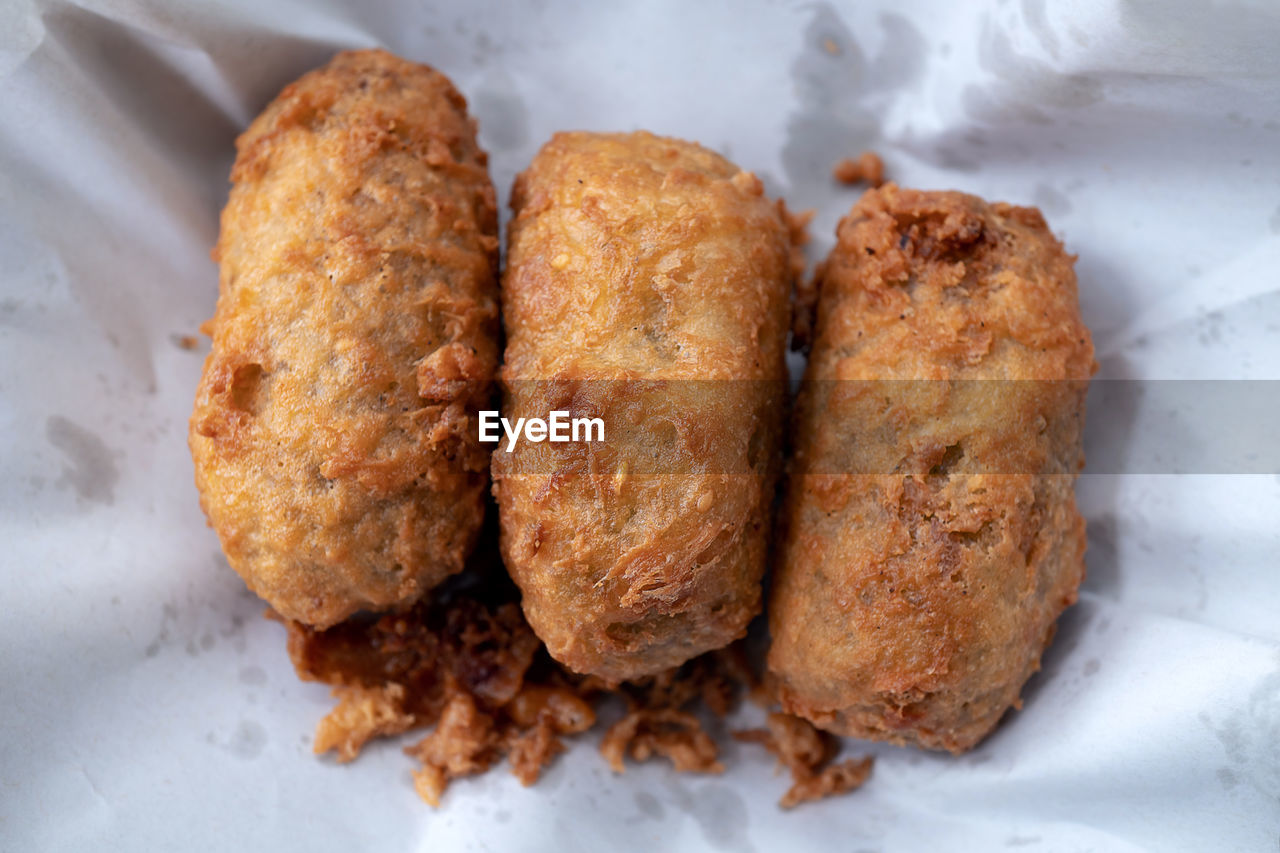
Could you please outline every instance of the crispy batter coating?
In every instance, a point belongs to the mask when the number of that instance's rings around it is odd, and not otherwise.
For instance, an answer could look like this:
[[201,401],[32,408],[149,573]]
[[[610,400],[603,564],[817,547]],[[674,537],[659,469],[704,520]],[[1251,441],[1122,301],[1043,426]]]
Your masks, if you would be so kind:
[[347,52],[287,87],[237,141],[238,154],[215,256],[221,261],[218,309],[208,328],[213,338],[191,419],[190,440],[201,503],[232,567],[283,616],[317,626],[332,625],[358,610],[407,605],[462,566],[482,521],[488,452],[478,442],[475,412],[488,399],[497,356],[496,213],[494,193],[464,100],[442,74],[379,51]]
[[780,530],[780,558],[769,605],[773,643],[767,660],[784,708],[837,733],[962,752],[991,731],[1035,670],[1061,610],[1073,603],[1084,572],[1085,525],[1075,506],[1073,487],[1083,460],[1081,441],[1086,383],[1095,367],[1090,337],[1080,318],[1073,264],[1037,210],[985,202],[960,193],[905,191],[891,184],[865,194],[838,228],[838,243],[821,272],[817,333],[798,406],[796,449]]
[[657,673],[741,636],[758,608],[785,395],[784,349],[792,262],[792,229],[804,230],[764,196],[759,179],[694,143],[641,134],[556,134],[515,182],[503,300],[508,343],[502,375],[506,417],[543,416],[556,409],[604,420],[605,441],[531,444],[495,451],[493,469],[505,563],[522,591],[526,617],[557,661],[613,682]]

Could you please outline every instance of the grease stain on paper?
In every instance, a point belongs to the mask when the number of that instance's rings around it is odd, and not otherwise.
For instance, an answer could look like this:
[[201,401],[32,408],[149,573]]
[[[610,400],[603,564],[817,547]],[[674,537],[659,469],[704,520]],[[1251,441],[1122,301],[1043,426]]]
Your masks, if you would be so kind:
[[1198,718],[1217,738],[1230,765],[1217,771],[1218,781],[1229,790],[1239,783],[1246,783],[1265,796],[1280,801],[1280,767],[1272,759],[1276,743],[1280,743],[1280,668],[1258,681],[1245,703],[1220,721],[1216,721],[1205,711]]
[[241,668],[238,675],[239,681],[244,684],[254,686],[266,685],[267,679],[266,671],[259,666],[252,665]]
[[876,55],[867,57],[848,27],[830,4],[816,3],[803,34],[803,47],[789,67],[799,106],[789,116],[782,160],[791,194],[797,197],[817,195],[832,188],[831,168],[839,160],[876,147],[881,141],[881,116],[891,97],[917,86],[922,79],[930,45],[908,19],[898,14],[883,14],[878,19],[883,34]]
[[258,722],[246,719],[241,721],[224,747],[233,755],[242,759],[249,760],[256,759],[262,752],[267,742],[267,733],[265,728]]
[[65,456],[66,462],[55,485],[60,488],[71,487],[81,500],[110,506],[114,500],[114,490],[119,478],[119,471],[113,459],[114,455],[98,435],[60,415],[47,418],[45,431],[48,442]]
[[697,823],[704,839],[711,846],[721,850],[748,852],[756,850],[749,840],[748,826],[749,812],[742,798],[733,788],[721,783],[707,784],[690,797],[680,797],[681,806]]
[[636,793],[635,798],[635,803],[641,814],[653,820],[661,820],[665,814],[665,810],[660,801],[652,794],[646,791],[641,791]]

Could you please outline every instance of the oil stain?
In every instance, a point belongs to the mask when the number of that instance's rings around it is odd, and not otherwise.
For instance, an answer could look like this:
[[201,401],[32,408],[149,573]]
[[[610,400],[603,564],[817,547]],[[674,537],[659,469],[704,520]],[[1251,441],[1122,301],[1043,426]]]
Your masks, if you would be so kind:
[[752,851],[756,849],[749,839],[748,824],[749,814],[746,806],[740,795],[727,785],[713,783],[705,786],[692,795],[680,799],[681,806],[697,823],[704,839],[708,845],[717,849],[735,851]]
[[1096,78],[1079,74],[1061,74],[1044,62],[1016,51],[1008,34],[988,17],[983,26],[979,46],[979,64],[1007,85],[1009,100],[1023,104],[1032,103],[1070,109],[1088,106],[1103,100],[1104,95],[1101,83]]
[[265,728],[260,724],[251,720],[241,720],[235,731],[226,745],[226,749],[234,756],[247,760],[255,759],[261,754],[267,742],[267,734]]
[[239,672],[239,681],[244,684],[257,686],[265,684],[267,680],[266,672],[261,667],[254,665],[243,667]]
[[111,505],[114,499],[114,490],[119,478],[119,471],[113,459],[113,453],[97,435],[60,415],[53,415],[46,420],[46,439],[66,457],[66,463],[55,485],[61,488],[69,486],[75,491],[78,497],[86,501]]
[[831,169],[838,160],[877,146],[881,141],[880,118],[892,97],[922,81],[929,46],[914,25],[902,15],[884,14],[878,20],[883,33],[877,54],[869,59],[837,12],[827,3],[812,5],[812,16],[803,33],[803,47],[789,70],[799,104],[789,117],[782,159],[791,194],[798,196],[819,194],[831,187]]
[[640,791],[635,796],[635,801],[638,808],[642,814],[651,819],[656,820],[660,820],[664,817],[665,811],[660,801],[651,793],[644,791]]

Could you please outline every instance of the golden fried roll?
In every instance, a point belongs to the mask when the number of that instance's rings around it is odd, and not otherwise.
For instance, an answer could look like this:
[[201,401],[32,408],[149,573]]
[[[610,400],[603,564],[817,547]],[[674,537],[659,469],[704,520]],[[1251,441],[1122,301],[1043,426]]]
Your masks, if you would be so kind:
[[1036,209],[991,203],[961,193],[902,190],[891,184],[865,194],[838,227],[838,243],[821,271],[816,336],[797,408],[795,450],[780,527],[779,560],[770,600],[771,649],[767,660],[784,708],[839,734],[960,751],[970,748],[992,730],[1036,668],[1062,610],[1074,602],[1084,573],[1085,528],[1072,494],[1082,455],[1084,396],[1094,365],[1091,338],[1080,317],[1073,264]]
[[502,374],[506,418],[544,417],[555,409],[603,421],[605,441],[505,445],[493,454],[494,491],[500,509],[502,556],[522,592],[527,619],[554,657],[569,667],[613,681],[650,675],[739,638],[758,609],[785,398],[784,348],[791,277],[791,237],[785,209],[764,197],[760,180],[699,145],[649,134],[557,133],[515,183],[503,293],[507,346]]
[[215,256],[221,263],[217,310],[207,329],[213,337],[191,420],[190,441],[201,502],[232,566],[280,615],[315,626],[330,626],[356,611],[407,605],[462,566],[481,525],[488,454],[477,438],[476,411],[488,397],[497,357],[496,210],[493,188],[462,96],[441,73],[378,51],[340,53],[331,63],[285,88],[237,141],[237,156]]

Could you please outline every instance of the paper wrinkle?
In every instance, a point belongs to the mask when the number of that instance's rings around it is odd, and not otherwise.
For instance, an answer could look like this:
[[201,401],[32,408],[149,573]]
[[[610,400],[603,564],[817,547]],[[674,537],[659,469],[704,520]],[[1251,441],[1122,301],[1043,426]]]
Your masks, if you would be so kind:
[[14,70],[20,67],[42,42],[45,34],[36,5],[35,0],[12,0],[3,25],[0,29],[0,83],[4,82]]
[[[958,759],[878,745],[850,744],[880,757],[872,782],[849,798],[780,814],[771,759],[738,749],[731,774],[708,785],[653,767],[612,778],[585,742],[560,759],[543,786],[525,790],[500,772],[452,792],[439,814],[421,809],[394,744],[339,770],[310,756],[310,727],[328,705],[324,690],[293,679],[279,633],[225,565],[197,507],[184,436],[202,353],[174,346],[213,310],[217,272],[209,259],[236,135],[281,87],[342,48],[381,45],[442,67],[471,101],[501,194],[550,132],[570,126],[624,130],[643,123],[726,150],[796,209],[819,209],[810,258],[820,258],[857,193],[830,180],[833,161],[875,148],[903,185],[953,188],[1040,206],[1080,262],[1081,296],[1105,377],[1279,378],[1280,315],[1280,8],[1267,2],[896,2],[892,4],[685,4],[669,0],[628,7],[394,4],[18,0],[0,15],[0,301],[0,526],[13,612],[0,623],[0,765],[16,778],[0,799],[0,848],[101,846],[143,850],[199,843],[242,849],[322,848],[381,837],[437,848],[551,849],[631,846],[777,848],[797,841],[894,850],[963,849],[1266,849],[1280,833],[1280,634],[1266,632],[1276,587],[1280,477],[1104,477],[1079,488],[1090,529],[1089,578],[1017,712],[976,752]],[[68,434],[116,471],[106,491],[61,479]],[[638,790],[666,806],[636,812]]]

